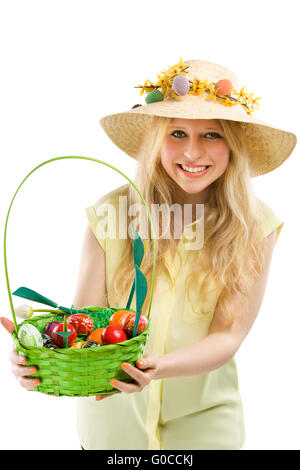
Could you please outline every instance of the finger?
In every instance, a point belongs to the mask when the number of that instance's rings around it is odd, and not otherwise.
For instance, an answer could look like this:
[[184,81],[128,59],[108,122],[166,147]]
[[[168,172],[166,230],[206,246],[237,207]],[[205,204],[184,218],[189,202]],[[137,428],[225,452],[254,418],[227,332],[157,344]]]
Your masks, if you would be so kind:
[[99,401],[112,395],[113,394],[108,394],[110,395],[96,395],[95,399],[98,401]]
[[8,331],[11,335],[15,328],[14,323],[10,320],[4,317],[0,317],[0,322],[3,327]]
[[156,357],[152,355],[148,355],[146,353],[143,357],[136,361],[136,364],[139,369],[143,369],[154,368],[156,367]]
[[27,376],[35,374],[37,374],[38,370],[37,367],[33,366],[23,367],[25,366],[17,365],[13,365],[12,368],[12,372],[17,376]]
[[149,381],[147,376],[146,376],[144,372],[141,371],[127,363],[122,363],[122,369],[129,375],[138,382],[138,384],[142,385],[143,386],[147,385]]
[[143,357],[142,359],[140,359],[137,361],[136,362],[137,367],[139,367],[141,369],[146,368],[145,363],[145,361]]
[[10,359],[13,364],[23,364],[23,365],[27,363],[28,361],[27,357],[20,355],[13,347],[13,349],[10,354]]
[[110,383],[112,386],[122,392],[127,393],[134,393],[139,392],[143,389],[142,388],[140,384],[130,384],[120,381],[116,381],[114,378]]
[[20,385],[25,388],[28,389],[35,389],[36,386],[40,385],[40,381],[37,379],[32,379],[24,377],[17,377],[17,379]]

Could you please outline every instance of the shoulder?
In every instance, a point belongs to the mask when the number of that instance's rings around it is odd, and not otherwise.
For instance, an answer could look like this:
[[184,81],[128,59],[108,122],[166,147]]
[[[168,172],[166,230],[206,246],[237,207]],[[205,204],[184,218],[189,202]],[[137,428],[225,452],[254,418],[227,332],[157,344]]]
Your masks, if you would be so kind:
[[276,217],[275,211],[274,210],[269,204],[262,200],[258,198],[256,200],[259,213],[260,216],[264,218],[271,218]]
[[284,224],[283,220],[279,216],[269,204],[262,200],[257,198],[257,202],[258,216],[261,224],[262,232],[262,239],[269,238],[274,238],[274,243],[276,243],[279,235],[281,231]]
[[118,187],[102,196],[94,203],[92,207],[93,207],[97,215],[97,211],[103,206],[109,204],[113,204],[115,207],[119,200],[119,197],[128,195],[128,191],[130,184],[129,186],[129,183]]
[[[121,196],[126,196],[128,193],[129,184],[127,184],[116,188],[100,197],[95,203],[85,209],[86,214],[91,228],[105,252],[107,248],[106,240],[115,240],[119,237],[116,235],[123,232],[126,221],[119,217],[120,207],[125,208],[122,204]],[[126,210],[123,211],[125,214]]]

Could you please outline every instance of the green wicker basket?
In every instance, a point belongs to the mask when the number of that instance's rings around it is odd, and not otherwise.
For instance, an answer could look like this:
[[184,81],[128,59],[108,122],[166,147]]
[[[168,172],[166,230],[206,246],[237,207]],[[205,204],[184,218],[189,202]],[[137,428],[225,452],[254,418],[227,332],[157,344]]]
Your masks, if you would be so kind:
[[[123,173],[113,166],[103,161],[84,156],[64,156],[48,160],[35,167],[24,179],[19,186],[13,197],[9,207],[6,219],[4,235],[4,259],[6,280],[11,310],[15,328],[12,337],[17,351],[28,358],[27,365],[35,365],[39,368],[37,374],[29,376],[39,378],[42,383],[35,389],[43,393],[58,396],[91,396],[99,394],[121,393],[108,383],[114,378],[129,383],[133,381],[131,377],[122,370],[121,363],[126,362],[134,366],[136,361],[142,356],[150,330],[150,314],[154,284],[155,268],[155,249],[154,232],[149,209],[142,195],[134,183]],[[142,333],[121,343],[89,348],[70,348],[52,349],[23,346],[18,339],[18,330],[21,325],[29,323],[41,328],[54,319],[50,313],[40,316],[36,316],[17,324],[11,293],[7,268],[6,243],[7,225],[10,212],[13,202],[21,186],[32,173],[45,164],[61,159],[83,159],[93,161],[108,166],[125,177],[138,193],[146,209],[151,228],[151,236],[153,243],[153,264],[151,290],[148,311],[146,315],[148,319],[148,328]],[[125,308],[111,308],[115,311]]]

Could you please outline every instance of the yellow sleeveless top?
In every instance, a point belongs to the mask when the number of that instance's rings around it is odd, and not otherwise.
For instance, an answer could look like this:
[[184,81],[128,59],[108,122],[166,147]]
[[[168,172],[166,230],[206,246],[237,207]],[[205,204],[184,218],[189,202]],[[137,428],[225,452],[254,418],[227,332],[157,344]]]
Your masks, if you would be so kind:
[[[96,402],[95,397],[77,398],[77,424],[80,442],[83,448],[89,450],[148,450],[183,450],[187,449],[212,450],[242,449],[245,439],[243,413],[235,359],[231,358],[225,365],[211,372],[197,376],[168,378],[153,381],[141,392],[131,394],[120,393]],[[172,287],[166,273],[161,272],[154,290],[150,315],[151,319],[151,330],[144,352],[160,356],[201,340],[207,336],[221,290],[217,284],[213,284],[206,305],[202,305],[196,291],[191,293],[193,304],[210,312],[203,317],[192,310],[184,290],[184,283],[187,271],[185,243],[190,241],[189,236],[195,222],[185,226],[173,261],[167,256],[168,268],[172,281]],[[109,305],[117,307],[111,287],[125,241],[121,239],[113,239],[106,235],[101,222],[104,204],[108,202],[117,208],[119,196],[123,194],[128,185],[124,185],[105,195],[94,204],[86,209],[89,224],[106,255],[106,282]],[[276,229],[277,231],[276,242],[283,224],[265,202],[259,200],[264,238]],[[179,250],[183,260],[182,267],[179,272]],[[121,307],[126,306],[128,295],[125,299]],[[109,235],[109,223],[106,230]]]

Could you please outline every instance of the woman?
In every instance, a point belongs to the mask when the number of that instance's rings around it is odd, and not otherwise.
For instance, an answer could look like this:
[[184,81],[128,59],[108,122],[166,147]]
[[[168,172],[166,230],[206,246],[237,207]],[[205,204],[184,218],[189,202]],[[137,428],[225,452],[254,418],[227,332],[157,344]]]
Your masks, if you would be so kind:
[[[106,397],[78,399],[78,427],[81,446],[86,449],[241,449],[244,443],[244,429],[242,405],[234,356],[255,321],[265,290],[273,249],[283,224],[270,207],[255,197],[249,178],[275,169],[290,155],[296,143],[295,135],[263,123],[252,117],[251,110],[257,101],[242,90],[236,94],[237,80],[230,70],[216,64],[200,61],[181,61],[160,77],[156,86],[147,81],[142,88],[153,101],[126,112],[101,119],[104,130],[116,145],[139,162],[135,182],[149,207],[158,206],[163,216],[155,219],[157,269],[151,314],[151,332],[142,361],[133,366],[123,363],[122,368],[134,379],[134,383],[111,382],[121,393]],[[104,231],[103,208],[114,207],[117,222],[124,211],[119,199],[125,196],[129,209],[139,202],[135,190],[126,184],[104,196],[87,209],[89,223],[84,240],[78,284],[73,304],[78,308],[90,304],[105,305],[105,294],[110,306],[125,306],[133,279],[132,251],[133,239],[129,237],[122,239],[115,236],[115,224],[110,222]],[[23,386],[31,387],[35,384],[27,376],[31,373],[20,362],[18,355],[13,353],[14,372]],[[152,271],[152,243],[151,238],[143,260],[143,270],[150,286]],[[148,221],[140,213],[137,218],[141,235],[147,238]],[[178,76],[185,77],[188,88],[185,94],[182,88],[174,82]],[[171,235],[160,237],[165,219]],[[231,89],[222,89],[222,83],[233,85]],[[144,308],[149,304],[149,289]],[[169,217],[175,204],[174,218]]]

